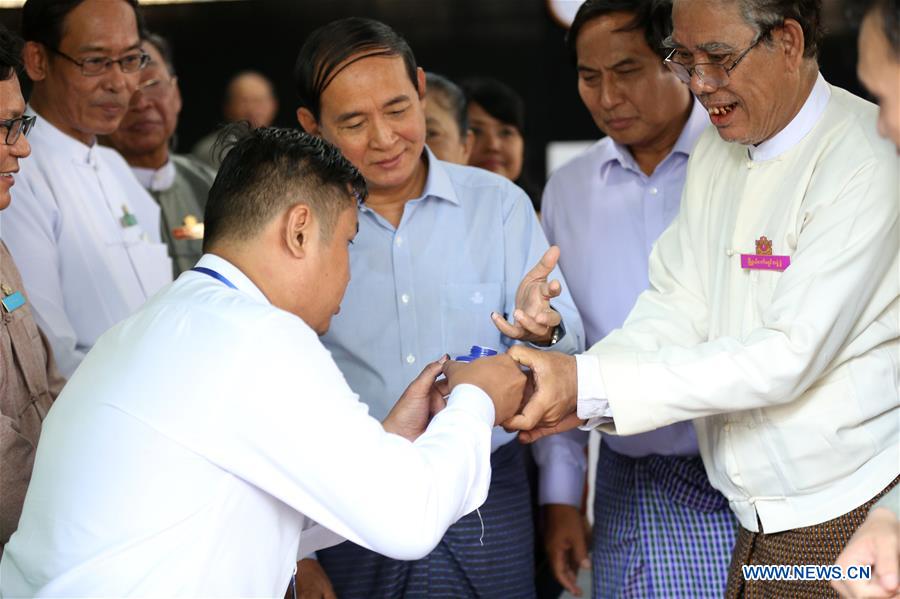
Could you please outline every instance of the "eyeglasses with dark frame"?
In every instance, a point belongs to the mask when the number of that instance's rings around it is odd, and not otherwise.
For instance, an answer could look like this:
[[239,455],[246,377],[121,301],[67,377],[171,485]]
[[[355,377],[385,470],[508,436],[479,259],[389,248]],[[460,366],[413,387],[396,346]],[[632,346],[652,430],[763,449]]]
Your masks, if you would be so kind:
[[59,50],[48,46],[50,51],[66,59],[79,67],[83,76],[97,76],[102,74],[109,70],[114,63],[118,64],[122,73],[131,73],[139,71],[145,68],[150,61],[151,57],[146,53],[142,51],[133,53],[118,59],[114,59],[107,57],[92,57],[81,60],[78,60]]
[[673,49],[665,59],[664,63],[675,76],[684,83],[689,85],[695,72],[702,83],[718,88],[726,85],[730,79],[730,74],[755,47],[768,36],[769,30],[760,33],[749,47],[745,50],[727,67],[722,63],[709,62],[705,63],[699,63],[689,66],[676,61],[672,59],[678,48]]
[[13,145],[17,142],[21,135],[27,135],[33,126],[36,120],[35,116],[24,115],[13,119],[0,120],[0,130],[5,129],[4,143],[7,145]]

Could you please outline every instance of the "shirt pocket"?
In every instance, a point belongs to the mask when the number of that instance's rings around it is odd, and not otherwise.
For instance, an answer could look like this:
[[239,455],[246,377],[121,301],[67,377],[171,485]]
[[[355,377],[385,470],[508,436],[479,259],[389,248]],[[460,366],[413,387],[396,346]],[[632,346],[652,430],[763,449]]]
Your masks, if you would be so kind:
[[122,247],[127,254],[133,270],[140,281],[143,290],[147,299],[172,280],[172,261],[169,255],[169,249],[165,243],[155,242],[148,240],[140,226],[135,225],[122,228],[119,238],[113,241],[109,241],[108,245]]
[[[858,400],[852,384],[852,379],[845,370],[840,370],[821,379],[794,401],[762,409],[761,414],[765,424],[766,446],[768,458],[794,492],[808,492],[817,490],[830,482],[850,475],[863,465],[876,454],[876,448],[868,433],[856,424],[863,421],[858,409]],[[839,460],[833,456],[842,456]]]
[[754,302],[756,313],[761,315],[770,307],[775,296],[775,292],[776,288],[785,272],[758,270],[754,270],[750,272],[750,282],[751,296]]
[[502,287],[499,282],[488,283],[446,284],[441,287],[441,308],[443,332],[443,349],[453,357],[467,354],[472,345],[488,346],[499,350],[500,334],[490,317],[492,311],[503,313],[502,298]]

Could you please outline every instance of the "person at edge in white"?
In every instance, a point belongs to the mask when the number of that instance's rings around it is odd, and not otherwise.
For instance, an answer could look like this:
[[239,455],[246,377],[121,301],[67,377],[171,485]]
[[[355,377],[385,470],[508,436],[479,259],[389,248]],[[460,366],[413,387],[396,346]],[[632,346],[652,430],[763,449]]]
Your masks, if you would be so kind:
[[427,365],[381,425],[353,393],[317,336],[326,332],[350,278],[348,247],[357,231],[357,198],[365,195],[364,179],[331,145],[293,129],[259,129],[249,133],[229,152],[210,194],[206,212],[205,254],[198,265],[100,338],[71,379],[46,419],[21,520],[0,561],[0,596],[282,596],[299,555],[347,539],[399,559],[416,559],[430,552],[451,524],[483,503],[489,486],[491,428],[517,411],[525,389],[525,377],[508,355],[501,355],[470,364],[445,363],[446,384],[435,384],[445,358]]

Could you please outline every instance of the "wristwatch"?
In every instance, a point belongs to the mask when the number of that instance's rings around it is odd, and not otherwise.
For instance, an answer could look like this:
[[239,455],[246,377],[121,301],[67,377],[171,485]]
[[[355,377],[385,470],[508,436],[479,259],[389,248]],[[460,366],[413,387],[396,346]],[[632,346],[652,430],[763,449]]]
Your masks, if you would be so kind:
[[552,332],[550,341],[548,346],[552,346],[558,343],[561,338],[565,336],[565,329],[562,321],[560,321],[560,324],[555,327]]

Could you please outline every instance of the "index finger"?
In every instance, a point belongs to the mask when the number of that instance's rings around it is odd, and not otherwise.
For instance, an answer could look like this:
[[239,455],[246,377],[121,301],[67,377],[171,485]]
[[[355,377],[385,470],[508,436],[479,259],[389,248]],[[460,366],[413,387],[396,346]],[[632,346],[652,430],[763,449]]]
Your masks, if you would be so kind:
[[546,279],[556,266],[560,256],[560,251],[559,247],[555,245],[548,248],[539,261],[528,273],[525,278],[528,279]]

